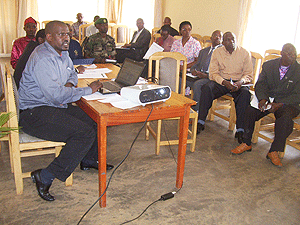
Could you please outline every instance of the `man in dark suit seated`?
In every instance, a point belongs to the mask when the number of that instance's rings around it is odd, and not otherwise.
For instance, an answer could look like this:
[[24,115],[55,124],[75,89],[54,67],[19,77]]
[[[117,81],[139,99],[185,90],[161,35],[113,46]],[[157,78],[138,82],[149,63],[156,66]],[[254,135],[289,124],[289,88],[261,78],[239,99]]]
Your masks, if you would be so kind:
[[125,44],[122,48],[128,48],[128,51],[118,51],[117,54],[117,58],[118,62],[123,62],[125,58],[129,58],[133,59],[137,61],[142,61],[144,56],[148,49],[151,38],[151,34],[148,30],[144,28],[144,23],[143,19],[139,18],[136,22],[137,28],[138,26],[138,31],[134,32],[134,34],[130,43],[129,44]]
[[[175,28],[171,27],[171,18],[169,17],[165,17],[164,19],[163,26],[168,26],[170,30],[170,35],[174,37],[175,36],[179,35],[179,33]],[[161,33],[161,28],[158,32],[157,30],[157,33]]]
[[221,46],[222,39],[223,33],[219,30],[217,30],[213,32],[211,36],[212,46],[206,48],[201,50],[199,53],[198,59],[196,64],[195,64],[191,67],[191,71],[192,75],[197,76],[196,80],[193,78],[187,77],[187,86],[193,87],[194,95],[193,101],[194,99],[197,103],[193,108],[194,110],[198,112],[199,110],[199,104],[201,93],[201,89],[203,85],[209,82],[208,74],[209,72],[209,66],[212,54],[215,49]]
[[237,155],[242,154],[243,152],[252,150],[251,142],[252,136],[254,130],[255,122],[262,118],[270,113],[274,113],[276,119],[275,122],[275,136],[270,149],[266,157],[276,166],[281,167],[282,165],[281,161],[278,155],[278,152],[283,152],[285,147],[286,139],[292,132],[294,123],[292,119],[299,115],[300,111],[300,64],[296,61],[297,55],[296,49],[292,44],[288,43],[283,46],[281,53],[281,58],[268,61],[263,64],[262,69],[255,87],[255,92],[258,102],[257,107],[248,106],[245,115],[243,143],[231,151],[232,154]]

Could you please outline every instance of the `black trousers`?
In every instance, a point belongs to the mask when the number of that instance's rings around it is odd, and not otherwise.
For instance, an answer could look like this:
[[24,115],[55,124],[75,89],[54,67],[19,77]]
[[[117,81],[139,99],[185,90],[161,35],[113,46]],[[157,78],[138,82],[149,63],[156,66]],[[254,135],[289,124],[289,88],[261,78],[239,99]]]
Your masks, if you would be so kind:
[[57,178],[62,181],[65,181],[75,169],[81,161],[94,161],[98,159],[97,130],[97,124],[83,111],[78,107],[70,105],[66,109],[44,106],[34,108],[23,111],[20,114],[20,121],[19,123],[25,133],[43,139],[52,141],[65,142],[66,144],[62,149],[58,157],[55,158],[46,169],[50,172]]
[[232,94],[231,95],[234,99],[236,110],[236,128],[243,128],[244,126],[244,114],[246,109],[250,103],[250,99],[251,95],[248,87],[242,87],[238,91],[234,92],[230,92],[226,87],[219,84],[214,81],[209,81],[208,83],[203,85],[201,89],[201,94],[199,104],[199,110],[198,119],[205,121],[209,110],[211,108],[213,100],[218,98],[228,93]]
[[[284,105],[275,112],[274,113],[276,119],[275,122],[275,136],[269,152],[276,151],[283,152],[285,147],[286,142],[286,138],[292,133],[294,123],[292,119],[299,115],[300,111],[296,108],[290,105]],[[255,121],[257,121],[270,113],[269,111],[262,112],[259,110],[250,106],[245,111],[244,137],[243,135],[244,142],[248,145],[251,145],[251,141],[255,125]]]

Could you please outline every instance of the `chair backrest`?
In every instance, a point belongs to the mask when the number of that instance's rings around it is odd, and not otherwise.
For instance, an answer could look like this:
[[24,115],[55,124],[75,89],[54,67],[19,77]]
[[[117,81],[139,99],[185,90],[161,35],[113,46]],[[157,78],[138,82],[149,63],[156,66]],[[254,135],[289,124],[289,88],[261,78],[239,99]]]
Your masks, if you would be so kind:
[[[255,84],[258,78],[258,76],[260,72],[263,58],[260,54],[255,52],[251,52],[251,58],[253,66],[253,84]],[[251,90],[254,90],[253,86],[252,88],[251,86]]]
[[297,57],[297,59],[295,59],[299,62],[297,63],[300,63],[300,54],[298,54]]
[[127,26],[125,25],[121,25],[122,24],[118,25],[114,25],[112,28],[111,32],[112,36],[115,40],[115,44],[118,45],[123,45],[129,42],[129,31]]
[[270,49],[268,50],[266,50],[264,55],[263,62],[263,63],[269,60],[281,57],[281,52],[280,50]]
[[174,38],[177,40],[181,39],[183,37],[179,35],[175,35]]
[[[6,63],[5,67],[5,71],[6,85],[7,86],[6,91],[7,89],[6,102],[7,112],[10,112],[12,116],[8,121],[8,127],[18,127],[18,116],[16,116],[19,112],[17,111],[18,101],[18,94],[16,86],[14,83],[14,80],[12,76],[8,65]],[[15,133],[19,133],[17,132],[12,132]],[[16,102],[16,98],[17,96],[17,100]],[[13,87],[14,85],[15,87],[15,88]]]
[[0,67],[0,72],[1,76],[0,83],[0,101],[2,101],[4,99],[5,95],[5,86],[4,82],[5,82],[4,78],[5,76],[4,72],[4,68],[1,67],[1,64]]
[[204,45],[202,36],[198,34],[191,34],[192,37],[198,41],[199,41],[199,42],[201,46],[202,49]]
[[[187,58],[183,55],[181,53],[175,52],[158,52],[149,57],[148,77],[152,77],[153,61],[155,61],[155,75],[154,77],[158,80],[160,85],[166,85],[170,86],[171,90],[177,93],[178,94],[180,89],[180,94],[185,95],[186,78],[187,62]],[[180,71],[182,76],[181,87],[179,88],[180,81]],[[182,62],[182,70],[180,70],[180,65]]]
[[94,23],[90,23],[88,24],[84,24],[79,26],[79,42],[81,45],[83,41],[86,36],[86,31],[87,27],[88,27]]

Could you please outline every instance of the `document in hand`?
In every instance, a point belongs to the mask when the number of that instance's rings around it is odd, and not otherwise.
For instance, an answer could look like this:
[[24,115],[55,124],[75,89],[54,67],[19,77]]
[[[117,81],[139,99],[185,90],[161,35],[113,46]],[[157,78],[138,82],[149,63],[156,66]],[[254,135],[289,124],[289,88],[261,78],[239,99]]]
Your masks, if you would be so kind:
[[158,43],[153,42],[153,43],[148,50],[143,58],[144,59],[149,59],[149,57],[153,54],[157,52],[163,52],[164,48],[157,44]]

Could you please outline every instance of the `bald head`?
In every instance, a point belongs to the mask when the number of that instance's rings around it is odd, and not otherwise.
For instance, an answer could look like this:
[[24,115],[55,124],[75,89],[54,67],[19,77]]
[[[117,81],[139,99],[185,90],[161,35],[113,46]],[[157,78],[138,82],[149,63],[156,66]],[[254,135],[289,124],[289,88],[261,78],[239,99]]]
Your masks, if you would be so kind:
[[67,26],[64,22],[60,21],[52,21],[47,24],[45,29],[46,37],[47,42],[59,53],[57,54],[61,54],[62,51],[67,51],[69,48],[70,38],[69,34],[69,30]]
[[281,62],[283,66],[289,66],[293,64],[296,60],[297,56],[297,52],[295,46],[290,43],[288,43],[284,45],[281,52],[282,58]]
[[170,17],[165,17],[164,19],[164,23],[163,21],[164,25],[168,25],[169,27],[171,25],[171,21]]
[[52,21],[48,23],[47,22],[45,29],[46,36],[48,34],[49,34],[53,33],[57,27],[58,26],[67,26],[64,22],[60,21]]
[[222,43],[225,47],[227,51],[231,54],[235,49],[236,45],[236,37],[234,33],[230,32],[225,32],[227,33],[224,33],[223,37],[223,41]]
[[139,18],[138,18],[136,22],[136,24],[138,28],[139,31],[143,29],[144,27],[144,23],[143,19]]

